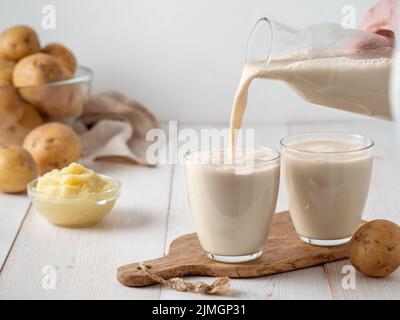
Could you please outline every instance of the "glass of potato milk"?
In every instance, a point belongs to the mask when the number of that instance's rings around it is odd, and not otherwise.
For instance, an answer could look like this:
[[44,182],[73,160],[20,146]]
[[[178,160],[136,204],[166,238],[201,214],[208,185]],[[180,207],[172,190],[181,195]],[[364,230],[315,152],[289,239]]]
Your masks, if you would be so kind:
[[213,150],[201,150],[187,153],[184,158],[184,163],[187,191],[190,209],[201,246],[210,258],[217,261],[227,263],[238,263],[253,260],[260,256],[267,237],[276,205],[279,187],[280,171],[280,153],[268,148],[258,148],[250,151],[236,151],[234,160],[227,151]]
[[371,139],[358,135],[335,133],[313,133],[287,137],[281,140],[285,174],[286,187],[288,192],[290,213],[295,229],[302,240],[313,245],[328,246],[340,245],[349,241],[361,222],[361,218],[369,191],[373,162],[373,156],[372,152],[374,143]]

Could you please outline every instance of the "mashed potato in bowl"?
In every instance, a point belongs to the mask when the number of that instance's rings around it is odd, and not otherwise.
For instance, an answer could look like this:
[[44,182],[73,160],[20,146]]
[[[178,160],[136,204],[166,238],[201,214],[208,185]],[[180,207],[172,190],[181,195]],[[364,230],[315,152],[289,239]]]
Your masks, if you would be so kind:
[[45,174],[36,180],[32,181],[28,186],[28,194],[32,201],[36,210],[42,214],[50,223],[61,226],[70,227],[85,227],[97,223],[107,214],[111,211],[119,195],[120,188],[120,184],[116,179],[103,175],[101,175],[77,163],[73,163],[61,170],[55,169]]

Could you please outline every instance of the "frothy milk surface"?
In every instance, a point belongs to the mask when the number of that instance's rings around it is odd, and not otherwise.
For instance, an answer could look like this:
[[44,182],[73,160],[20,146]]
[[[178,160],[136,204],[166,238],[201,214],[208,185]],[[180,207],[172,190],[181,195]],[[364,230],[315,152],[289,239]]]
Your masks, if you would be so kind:
[[[263,61],[249,61],[244,67],[238,89],[235,96],[230,123],[230,146],[233,157],[235,152],[237,129],[240,129],[247,104],[249,86],[255,78],[275,79],[285,81],[305,99],[313,103],[332,107],[358,113],[387,119],[391,118],[389,100],[389,85],[391,58],[376,54],[368,55],[359,55],[302,60],[287,59],[276,61],[272,61],[265,67]],[[266,118],[269,112],[266,111]]]
[[294,225],[299,235],[307,238],[325,240],[334,240],[350,237],[358,227],[368,194],[371,176],[373,159],[371,150],[361,150],[363,146],[339,141],[312,141],[291,145],[283,151],[285,171],[285,179],[289,195],[289,208]]
[[206,252],[224,256],[239,256],[252,254],[260,250],[265,242],[275,208],[278,194],[280,169],[279,159],[273,160],[273,156],[262,152],[257,153],[238,153],[234,164],[228,163],[229,157],[224,153],[195,152],[190,155],[185,163],[185,171],[190,209],[201,245]]

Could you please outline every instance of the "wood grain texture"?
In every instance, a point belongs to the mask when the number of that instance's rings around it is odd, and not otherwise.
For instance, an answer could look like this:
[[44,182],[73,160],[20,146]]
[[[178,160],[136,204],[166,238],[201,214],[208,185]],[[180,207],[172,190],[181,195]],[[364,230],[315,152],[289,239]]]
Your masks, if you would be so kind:
[[[113,211],[100,223],[91,227],[82,229],[73,229],[57,227],[50,224],[32,207],[29,212],[0,275],[0,299],[152,299],[158,299],[160,290],[157,286],[147,288],[143,290],[131,290],[120,285],[115,278],[115,271],[118,266],[144,257],[148,259],[155,255],[163,255],[166,224],[166,217],[170,194],[171,170],[170,166],[161,166],[157,168],[144,168],[136,166],[96,162],[86,164],[97,171],[119,178],[124,186]],[[55,288],[46,286],[46,282],[51,274],[49,268],[55,272]]]
[[[193,232],[192,220],[187,207],[182,167],[178,165],[153,169],[97,162],[92,167],[96,170],[118,177],[124,185],[122,194],[113,212],[100,224],[92,228],[77,230],[58,228],[50,225],[31,208],[24,221],[25,214],[30,205],[26,195],[0,195],[0,264],[7,259],[0,273],[0,298],[57,299],[211,299],[215,297],[183,292],[177,292],[157,285],[143,288],[130,288],[122,286],[114,276],[118,266],[130,262],[162,256],[168,249],[170,242],[180,235]],[[385,279],[374,279],[356,273],[356,290],[346,290],[342,288],[343,266],[349,264],[348,259],[319,266],[257,278],[233,279],[231,283],[233,295],[223,299],[388,299],[400,299],[400,269]],[[279,148],[279,139],[289,133],[299,133],[309,131],[343,131],[368,135],[376,141],[374,168],[371,189],[364,216],[367,219],[385,218],[400,223],[400,170],[399,161],[395,157],[391,123],[364,118],[360,121],[293,123],[288,126],[284,124],[269,125],[259,124],[246,126],[255,129],[256,145],[264,145]],[[44,264],[55,266],[57,274],[57,285],[55,290],[45,290],[41,284],[45,275],[41,273]],[[278,203],[278,211],[287,209],[286,189],[282,182]],[[212,124],[184,125],[189,128],[224,127]],[[186,279],[210,281],[210,278],[194,276]]]
[[9,252],[11,248],[20,229],[20,227],[30,206],[30,202],[25,194],[6,194],[0,193],[0,272],[7,258]]
[[[256,278],[236,278],[231,280],[231,295],[225,297],[205,295],[189,292],[178,292],[164,286],[161,286],[160,299],[277,299],[331,299],[331,294],[325,274],[323,266],[310,267],[310,268]],[[165,255],[168,252],[170,243],[179,236],[194,232],[194,228],[186,197],[184,171],[181,165],[175,166],[172,185],[170,205],[168,216],[167,238],[165,245]],[[280,147],[279,140],[288,134],[287,127],[285,124],[246,124],[243,129],[254,129],[254,144],[257,146],[266,146],[274,148],[279,151]],[[227,127],[220,124],[181,124],[179,130],[189,128],[198,131],[204,128],[210,128],[223,129]],[[283,211],[287,209],[287,195],[285,186],[281,182],[277,206],[277,211]],[[208,282],[212,279],[208,277],[191,276],[184,278],[190,280],[199,280]],[[307,290],[303,289],[305,286]]]
[[[171,243],[168,255],[162,258],[147,261],[143,262],[151,267],[150,271],[165,279],[190,275],[211,276],[227,276],[233,278],[240,278],[257,277],[294,270],[347,258],[347,245],[332,247],[320,247],[307,244],[300,240],[293,226],[288,212],[274,214],[271,228],[267,242],[263,248],[263,254],[257,259],[250,262],[238,264],[226,264],[213,261],[207,257],[201,247],[196,234],[190,234],[179,237]],[[127,286],[146,286],[156,283],[141,271],[137,263],[119,267],[117,274],[118,281]]]

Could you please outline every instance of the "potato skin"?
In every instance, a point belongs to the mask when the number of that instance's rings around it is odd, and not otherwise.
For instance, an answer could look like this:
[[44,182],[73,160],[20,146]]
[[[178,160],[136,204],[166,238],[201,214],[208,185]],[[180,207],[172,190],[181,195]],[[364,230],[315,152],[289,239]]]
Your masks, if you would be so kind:
[[71,117],[79,115],[82,109],[84,102],[84,97],[78,84],[71,84],[67,85],[44,87],[37,87],[18,89],[22,97],[31,104],[35,106],[39,111],[46,115],[59,118],[60,117]]
[[39,112],[31,105],[25,103],[23,116],[21,118],[18,123],[21,127],[26,128],[30,131],[40,125],[43,124],[43,120]]
[[13,72],[13,84],[17,87],[31,86],[35,86],[42,85],[47,83],[69,79],[72,76],[66,72],[57,60],[56,58],[48,54],[42,53],[37,53],[26,57],[20,60],[16,65]]
[[19,146],[11,145],[0,145],[0,191],[8,193],[18,193],[26,190],[27,183],[36,178],[37,176],[37,169],[34,160],[28,151]]
[[33,129],[39,126],[43,123],[43,119],[36,109],[32,106],[26,103],[22,103],[23,107],[23,111],[22,115],[20,119],[7,125],[1,124],[0,127],[0,144],[5,144],[22,145],[25,138]]
[[373,277],[384,277],[395,271],[400,265],[400,227],[394,223],[388,220],[378,219],[367,223],[359,228],[351,240],[349,250],[349,259],[353,266],[360,272]]
[[38,108],[41,112],[50,116],[61,117],[66,117],[78,115],[84,102],[84,98],[78,84],[73,84],[50,86],[42,86],[42,85],[53,82],[70,79],[71,75],[57,60],[56,58],[48,54],[43,53],[39,53],[27,57],[18,62],[13,71],[13,84],[17,87],[27,87],[25,88],[20,88],[19,92],[23,98],[31,104]]
[[18,92],[11,84],[4,80],[0,80],[0,127],[8,126],[15,123],[22,117],[24,111],[23,108],[23,100],[19,97]]
[[63,45],[59,43],[52,43],[42,48],[41,52],[52,55],[52,56],[56,58],[58,62],[72,74],[72,75],[75,74],[77,63],[77,61],[72,51]]
[[29,55],[36,53],[40,51],[40,43],[37,35],[35,31],[31,28],[27,26],[21,25],[12,27],[4,31],[0,35],[0,57],[6,59],[10,60],[17,61]]
[[0,59],[0,80],[3,80],[11,83],[12,79],[12,75],[14,66],[15,66],[15,62],[10,60]]
[[68,165],[73,162],[77,162],[80,157],[81,148],[80,139],[73,129],[66,125],[60,123],[52,122],[41,125],[29,133],[24,140],[23,147],[31,153],[37,165],[40,174],[42,174],[56,168],[60,169]]

